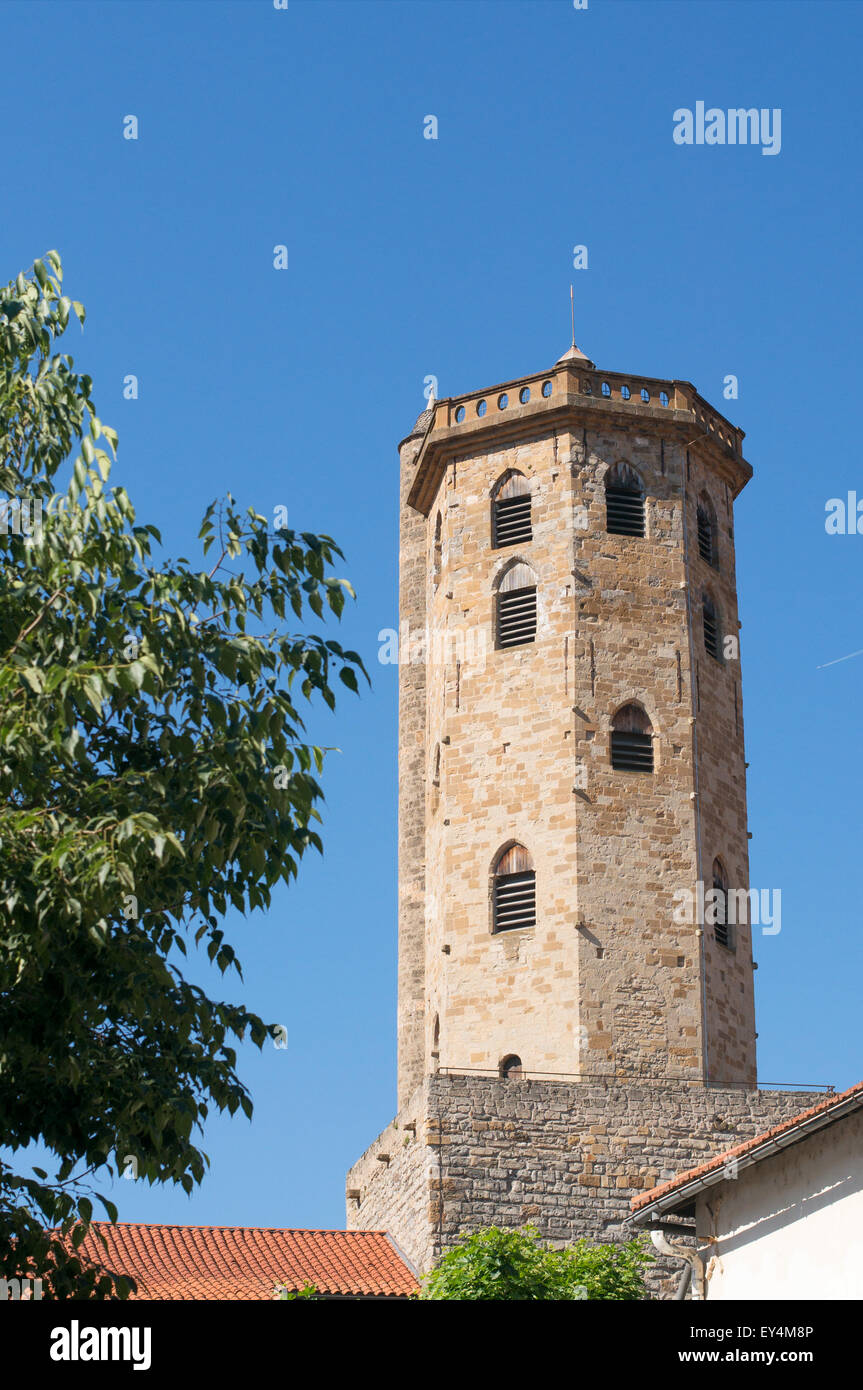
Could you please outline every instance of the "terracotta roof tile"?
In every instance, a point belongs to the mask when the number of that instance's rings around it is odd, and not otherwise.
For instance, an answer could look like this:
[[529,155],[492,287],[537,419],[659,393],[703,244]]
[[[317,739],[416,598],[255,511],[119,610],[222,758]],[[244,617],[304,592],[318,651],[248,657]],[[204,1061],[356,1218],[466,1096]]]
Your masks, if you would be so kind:
[[[96,1222],[81,1247],[81,1255],[105,1269],[137,1279],[139,1300],[270,1300],[277,1283],[296,1291],[311,1283],[321,1294],[406,1297],[417,1288],[417,1280],[384,1232],[240,1227],[218,1227]],[[109,1248],[104,1247],[95,1232],[104,1234]]]
[[863,1080],[844,1092],[834,1095],[748,1140],[715,1156],[708,1161],[688,1170],[642,1194],[631,1199],[631,1208],[635,1212],[649,1206],[658,1199],[718,1169],[722,1169],[730,1160],[747,1155],[769,1140],[784,1134],[811,1118],[829,1111],[858,1095],[863,1104]]

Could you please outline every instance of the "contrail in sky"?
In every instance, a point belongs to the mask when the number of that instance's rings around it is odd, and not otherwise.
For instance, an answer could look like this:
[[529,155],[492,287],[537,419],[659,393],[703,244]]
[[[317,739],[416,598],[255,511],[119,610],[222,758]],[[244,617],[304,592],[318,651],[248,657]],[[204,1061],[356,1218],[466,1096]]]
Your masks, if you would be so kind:
[[859,655],[863,654],[863,649],[861,649],[844,656],[836,659],[830,662],[824,663],[816,667],[816,669],[825,669],[825,668],[853,658]]

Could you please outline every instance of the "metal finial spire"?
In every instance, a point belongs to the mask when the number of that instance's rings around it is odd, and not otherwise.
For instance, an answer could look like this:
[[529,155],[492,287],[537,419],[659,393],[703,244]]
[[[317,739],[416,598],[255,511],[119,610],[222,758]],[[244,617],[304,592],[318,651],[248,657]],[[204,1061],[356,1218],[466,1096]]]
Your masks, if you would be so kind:
[[571,309],[572,337],[572,348],[575,348],[574,321],[574,299],[573,284],[570,285]]

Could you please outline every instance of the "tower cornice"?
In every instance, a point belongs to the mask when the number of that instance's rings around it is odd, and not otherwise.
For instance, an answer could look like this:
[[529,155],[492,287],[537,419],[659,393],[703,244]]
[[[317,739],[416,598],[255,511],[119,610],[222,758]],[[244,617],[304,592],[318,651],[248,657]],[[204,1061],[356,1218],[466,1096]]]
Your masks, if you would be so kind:
[[549,429],[601,427],[601,422],[638,424],[639,430],[687,444],[700,443],[705,455],[737,496],[752,475],[752,468],[742,455],[743,432],[708,403],[690,382],[598,370],[564,358],[549,370],[433,402],[433,418],[429,419],[417,458],[407,504],[427,516],[449,461],[466,451],[487,449],[492,439],[497,444],[513,443]]

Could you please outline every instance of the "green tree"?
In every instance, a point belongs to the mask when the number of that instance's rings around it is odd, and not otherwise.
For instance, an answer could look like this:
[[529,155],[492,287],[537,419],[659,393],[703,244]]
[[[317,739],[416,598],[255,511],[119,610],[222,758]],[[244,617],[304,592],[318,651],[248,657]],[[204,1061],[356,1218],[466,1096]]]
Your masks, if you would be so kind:
[[[0,1275],[39,1274],[54,1296],[122,1296],[128,1289],[92,1272],[76,1255],[93,1213],[93,1182],[130,1164],[141,1179],[194,1187],[208,1162],[196,1142],[210,1107],[251,1115],[251,1100],[237,1073],[233,1041],[250,1037],[260,1047],[275,1029],[245,1007],[214,999],[185,979],[181,966],[191,940],[224,972],[241,966],[219,923],[227,909],[266,909],[275,884],[292,879],[306,850],[323,848],[316,826],[324,750],[307,742],[300,710],[318,696],[333,709],[338,681],[356,692],[359,655],[289,624],[341,613],[351,585],[331,573],[340,551],[329,537],[268,528],[267,519],[228,500],[207,510],[200,533],[207,566],[154,558],[155,526],[138,524],[126,491],[107,486],[117,437],[95,414],[91,382],[56,345],[73,316],[83,323],[84,308],[63,295],[60,257],[53,251],[0,292],[0,704],[0,1140],[13,1151],[39,1140],[57,1161],[56,1173],[0,1162]],[[68,487],[54,491],[63,464],[72,465]],[[100,1197],[112,1221],[117,1209]]]
[[475,1233],[445,1252],[434,1269],[423,1279],[420,1297],[426,1300],[508,1300],[639,1300],[645,1298],[644,1268],[653,1258],[641,1237],[621,1245],[592,1245],[583,1239],[559,1251],[543,1244],[536,1229],[529,1226],[519,1230],[505,1230],[493,1227]]

